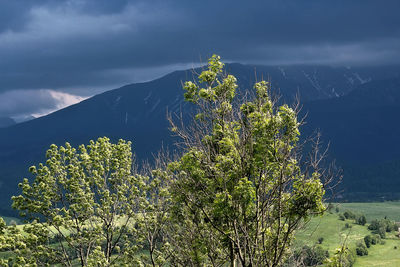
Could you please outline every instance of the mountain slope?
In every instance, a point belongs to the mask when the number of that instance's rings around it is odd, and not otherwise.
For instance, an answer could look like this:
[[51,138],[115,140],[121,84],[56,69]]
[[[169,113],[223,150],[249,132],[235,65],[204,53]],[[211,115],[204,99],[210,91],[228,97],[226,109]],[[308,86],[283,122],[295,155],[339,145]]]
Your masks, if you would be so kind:
[[332,141],[332,150],[338,158],[355,163],[379,163],[396,158],[400,158],[400,149],[395,149],[398,145],[398,139],[400,135],[400,125],[398,122],[400,114],[400,79],[396,78],[391,80],[373,81],[362,85],[347,95],[339,98],[316,101],[305,104],[304,110],[309,112],[307,119],[309,125],[307,127],[311,129],[316,128],[320,128],[324,136],[328,139]]
[[306,128],[308,132],[315,128],[320,128],[325,140],[331,141],[331,154],[338,160],[344,171],[344,179],[341,187],[344,191],[343,195],[348,199],[359,200],[383,198],[390,199],[400,199],[400,145],[398,141],[400,136],[400,126],[399,122],[400,114],[400,78],[386,80],[375,81],[364,84],[346,96],[335,99],[323,100],[307,103],[303,108],[308,111],[308,124]]
[[0,117],[0,128],[3,128],[11,126],[17,123],[11,118],[7,117]]
[[[45,160],[44,155],[47,148],[53,143],[60,145],[67,141],[75,145],[86,143],[91,139],[95,139],[101,136],[108,136],[114,140],[121,138],[133,140],[133,149],[138,155],[139,160],[148,158],[160,148],[163,143],[167,145],[173,142],[169,132],[166,117],[167,110],[171,112],[182,112],[186,114],[190,109],[190,105],[184,103],[181,82],[194,79],[191,71],[177,71],[154,81],[129,85],[95,96],[80,103],[66,108],[43,117],[0,130],[0,202],[7,208],[11,196],[20,192],[16,184],[28,175],[27,170],[29,166]],[[280,67],[248,66],[237,64],[227,64],[227,71],[238,78],[242,92],[251,87],[254,81],[269,77],[274,88],[280,91],[284,100],[291,101],[294,94],[299,93],[303,101],[318,100],[323,102],[315,102],[309,106],[312,114],[320,114],[321,116],[310,115],[308,129],[319,127],[327,131],[326,136],[336,142],[334,129],[327,124],[326,117],[338,124],[341,117],[348,117],[346,112],[339,113],[331,112],[337,110],[336,106],[348,101],[346,97],[340,98],[336,97],[344,95],[361,85],[365,87],[371,82],[386,76],[388,72],[380,72],[375,69],[360,69],[338,68],[315,66],[292,66]],[[398,67],[390,67],[392,77],[397,77],[400,72]],[[334,152],[341,157],[341,149],[335,147]],[[384,114],[371,112],[379,117]],[[338,98],[339,104],[330,98]],[[353,131],[361,131],[356,127]]]

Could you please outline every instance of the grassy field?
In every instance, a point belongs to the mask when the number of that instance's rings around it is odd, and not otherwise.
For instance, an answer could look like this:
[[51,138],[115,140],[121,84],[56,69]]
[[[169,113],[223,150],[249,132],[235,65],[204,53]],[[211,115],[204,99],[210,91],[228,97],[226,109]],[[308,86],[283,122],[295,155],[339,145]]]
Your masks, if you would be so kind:
[[[323,240],[320,246],[329,251],[332,256],[334,251],[345,242],[349,248],[354,248],[358,242],[363,242],[363,238],[367,235],[372,233],[365,226],[361,226],[354,223],[354,220],[349,220],[343,221],[339,219],[338,214],[347,211],[351,211],[357,214],[364,214],[367,218],[368,222],[374,219],[380,219],[386,217],[392,220],[400,221],[400,201],[396,202],[362,203],[340,203],[336,204],[330,213],[314,218],[304,227],[297,232],[294,247],[301,247],[305,245],[313,246],[318,244],[318,239],[322,237]],[[388,234],[384,244],[375,245],[368,249],[368,256],[358,257],[354,266],[359,267],[369,266],[400,267],[400,240],[394,233]],[[13,220],[20,223],[18,219],[10,217],[3,217],[8,224]],[[339,213],[335,212],[336,205],[339,209]]]
[[[299,230],[296,234],[296,241],[295,246],[300,246],[307,245],[312,246],[318,243],[318,239],[322,237],[323,241],[321,247],[329,251],[331,254],[345,242],[350,247],[355,247],[356,243],[363,240],[364,237],[370,233],[367,227],[354,224],[351,220],[342,221],[338,219],[338,214],[327,214],[321,217],[315,218],[303,229]],[[346,222],[351,227],[346,229]]]
[[400,266],[400,239],[392,235],[385,238],[385,244],[380,244],[372,246],[368,249],[369,255],[361,257],[357,257],[356,264],[355,262],[354,267],[374,266],[375,267],[396,267]]
[[386,217],[397,222],[400,222],[400,201],[387,201],[389,202],[366,203],[339,203],[337,204],[341,212],[348,210],[352,211],[356,213],[362,213],[366,215],[368,221],[375,219],[380,219]]
[[[385,216],[391,220],[400,221],[400,202],[382,202],[380,203],[338,203],[339,210],[337,214],[333,208],[332,213],[327,213],[323,216],[314,218],[302,229],[297,232],[294,246],[299,247],[306,245],[312,246],[318,244],[318,239],[322,237],[323,241],[321,247],[329,251],[331,255],[339,247],[345,242],[349,248],[354,248],[358,242],[362,242],[364,237],[371,233],[366,226],[362,226],[355,224],[353,220],[340,221],[337,215],[346,211],[351,211],[357,214],[363,214],[367,217],[367,221],[384,218]],[[369,255],[360,257],[358,255],[354,267],[374,266],[395,267],[400,267],[400,240],[393,232],[387,234],[387,238],[384,239],[385,243],[371,246],[368,250]],[[346,228],[346,223],[348,224],[349,228]]]

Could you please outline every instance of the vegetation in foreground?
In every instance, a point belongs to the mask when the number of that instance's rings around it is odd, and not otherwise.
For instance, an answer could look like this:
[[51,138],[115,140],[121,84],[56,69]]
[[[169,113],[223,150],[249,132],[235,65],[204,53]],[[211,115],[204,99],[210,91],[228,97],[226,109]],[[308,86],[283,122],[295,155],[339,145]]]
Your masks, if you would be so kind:
[[[241,102],[235,99],[236,78],[231,75],[222,76],[223,65],[217,55],[210,59],[208,69],[199,74],[198,81],[184,83],[185,99],[199,108],[191,127],[177,127],[171,119],[172,131],[182,138],[183,155],[173,162],[166,157],[159,157],[155,167],[144,167],[139,171],[134,167],[130,143],[122,140],[115,144],[110,143],[109,138],[101,138],[77,149],[67,145],[59,147],[52,145],[48,151],[46,163],[29,169],[36,179],[31,183],[26,178],[20,185],[22,194],[13,198],[13,207],[33,223],[23,225],[23,232],[17,227],[6,228],[3,221],[0,226],[1,251],[14,251],[7,259],[1,259],[1,265],[27,266],[60,264],[70,266],[78,264],[82,266],[140,265],[161,266],[279,266],[286,260],[295,231],[305,221],[325,210],[322,202],[324,191],[322,182],[332,176],[320,167],[322,159],[319,153],[318,140],[308,161],[302,163],[298,146],[299,132],[296,110],[286,105],[278,106],[270,97],[268,83],[263,81],[254,84],[255,97]],[[299,168],[304,163],[307,168]]]

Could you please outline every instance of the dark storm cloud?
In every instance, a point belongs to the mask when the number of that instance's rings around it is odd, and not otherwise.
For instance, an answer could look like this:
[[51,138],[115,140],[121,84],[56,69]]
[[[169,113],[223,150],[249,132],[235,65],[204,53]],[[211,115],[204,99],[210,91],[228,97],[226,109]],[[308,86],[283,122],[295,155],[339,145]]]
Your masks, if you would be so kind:
[[[16,1],[0,0],[0,92],[15,89],[52,88],[58,90],[62,88],[84,88],[122,84],[161,74],[178,66],[184,66],[205,60],[213,53],[219,53],[226,61],[238,61],[246,63],[273,64],[312,63],[349,65],[400,63],[400,1],[396,0],[337,0],[333,1],[325,0],[203,1],[155,0],[139,1],[117,0],[72,0],[68,1],[54,0],[22,0]],[[148,71],[148,75],[143,75],[143,70]]]

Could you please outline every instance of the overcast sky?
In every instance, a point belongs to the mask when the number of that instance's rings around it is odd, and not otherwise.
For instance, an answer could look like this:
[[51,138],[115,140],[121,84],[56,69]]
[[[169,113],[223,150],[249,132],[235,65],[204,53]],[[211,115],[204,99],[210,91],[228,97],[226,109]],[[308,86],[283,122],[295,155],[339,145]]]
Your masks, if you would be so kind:
[[0,0],[0,116],[22,117],[31,114],[40,115],[76,102],[99,92],[133,82],[149,80],[176,69],[189,68],[205,60],[213,53],[221,55],[225,61],[274,65],[293,64],[366,65],[386,65],[400,62],[400,0],[269,0],[257,1],[229,0],[225,1],[151,0],[138,1],[118,0]]

